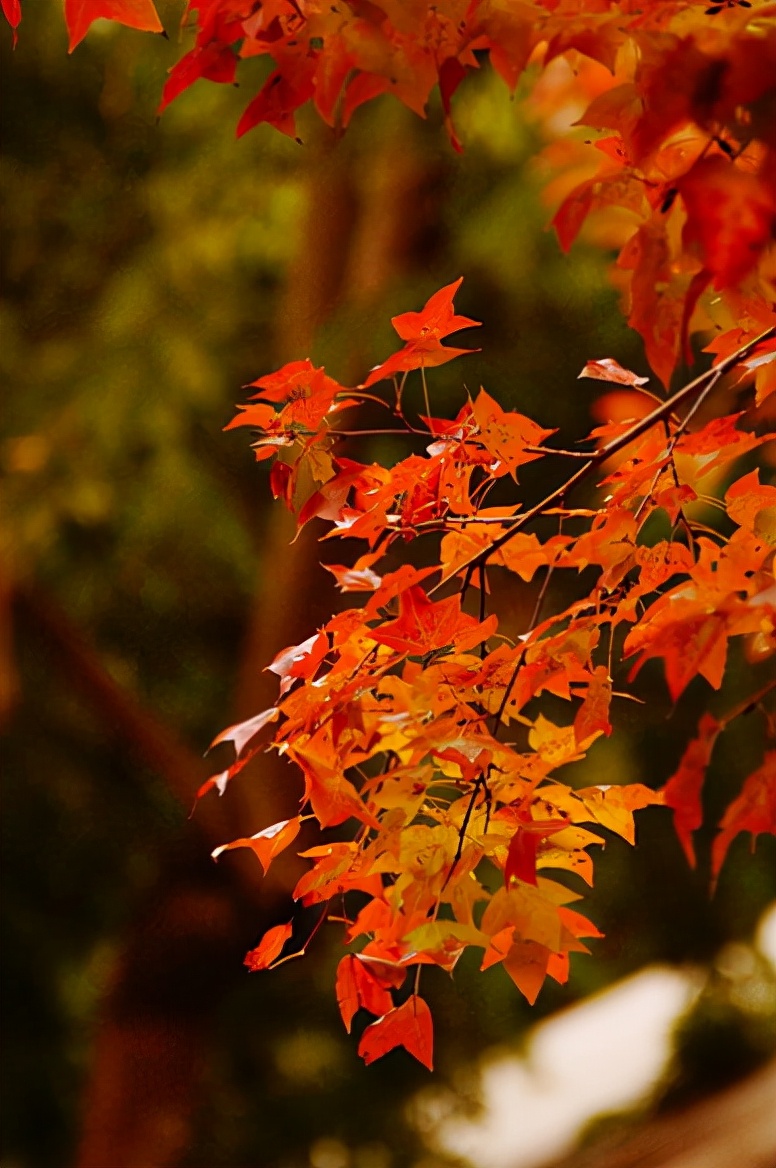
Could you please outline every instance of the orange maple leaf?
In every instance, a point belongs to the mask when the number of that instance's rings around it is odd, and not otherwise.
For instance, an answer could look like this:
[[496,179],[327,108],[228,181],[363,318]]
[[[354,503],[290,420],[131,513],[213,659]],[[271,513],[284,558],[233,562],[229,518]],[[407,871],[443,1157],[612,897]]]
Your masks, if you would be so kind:
[[300,818],[296,817],[292,819],[280,821],[250,837],[241,838],[216,848],[211,854],[214,860],[225,851],[245,847],[249,848],[254,852],[266,874],[273,859],[294,841],[300,830]]
[[428,1069],[433,1071],[433,1026],[431,1014],[426,1002],[416,994],[412,994],[402,1005],[390,1011],[366,1028],[359,1044],[358,1052],[367,1065],[398,1046],[402,1046]]
[[293,930],[293,923],[289,922],[271,928],[265,933],[259,945],[245,955],[244,963],[250,971],[258,971],[269,968],[274,961],[278,958]]
[[544,429],[530,419],[514,411],[506,411],[482,388],[472,406],[472,414],[478,426],[476,438],[491,457],[490,471],[496,478],[508,473],[516,480],[518,466],[537,460],[542,454],[528,448],[538,446],[555,431],[551,429]]

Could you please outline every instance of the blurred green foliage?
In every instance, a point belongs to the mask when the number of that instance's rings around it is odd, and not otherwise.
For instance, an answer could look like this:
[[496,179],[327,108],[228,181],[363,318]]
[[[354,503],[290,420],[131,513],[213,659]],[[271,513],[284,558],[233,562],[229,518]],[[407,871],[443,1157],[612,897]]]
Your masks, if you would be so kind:
[[[236,144],[233,129],[246,96],[205,82],[174,104],[158,124],[154,108],[177,45],[99,24],[70,59],[57,10],[28,4],[15,54],[3,29],[5,242],[0,363],[8,390],[2,424],[2,552],[14,579],[34,581],[95,644],[114,682],[141,699],[198,751],[229,721],[240,654],[263,554],[266,468],[255,468],[244,436],[220,434],[243,385],[276,363],[284,283],[300,242],[309,151],[264,128]],[[19,623],[14,664],[19,680],[4,770],[4,959],[7,965],[3,1168],[57,1168],[72,1158],[102,998],[124,935],[192,830],[161,776],[148,772],[76,693],[65,671],[27,621]],[[499,399],[574,437],[587,426],[591,391],[575,378],[587,358],[608,355],[641,369],[640,348],[624,326],[600,256],[584,249],[563,258],[546,225],[531,166],[539,137],[493,76],[483,72],[461,94],[458,120],[467,151],[453,159],[434,113],[426,126],[388,105],[364,112],[339,148],[365,190],[376,145],[387,135],[405,136],[433,176],[425,240],[412,264],[372,302],[335,308],[310,354],[344,377],[355,349],[365,369],[391,350],[390,314],[420,305],[434,289],[464,273],[459,310],[484,321],[481,353],[439,370],[434,392],[451,403],[481,382]],[[339,1022],[332,990],[337,948],[323,942],[303,963],[251,979],[230,945],[222,952],[227,984],[212,1029],[202,1099],[186,1164],[377,1168],[433,1161],[409,1123],[407,1105],[426,1074],[398,1052],[365,1072]],[[653,959],[708,960],[726,940],[746,937],[772,894],[772,841],[762,841],[753,860],[739,840],[713,903],[706,896],[707,870],[688,872],[664,813],[644,815],[638,851],[611,840],[590,908],[608,937],[576,965],[570,987],[548,989],[532,1012],[500,969],[484,977],[463,962],[454,980],[427,978],[437,1027],[439,1074],[466,1100],[473,1090],[471,1063],[488,1044],[518,1042],[532,1020]],[[640,684],[648,707],[617,709],[619,736],[596,746],[578,780],[664,782],[707,695],[700,682],[673,717],[656,670],[646,669]],[[716,774],[723,803],[737,791],[745,763],[758,761],[745,727],[720,743]],[[172,28],[178,7],[161,7]],[[543,485],[526,475],[528,492]]]

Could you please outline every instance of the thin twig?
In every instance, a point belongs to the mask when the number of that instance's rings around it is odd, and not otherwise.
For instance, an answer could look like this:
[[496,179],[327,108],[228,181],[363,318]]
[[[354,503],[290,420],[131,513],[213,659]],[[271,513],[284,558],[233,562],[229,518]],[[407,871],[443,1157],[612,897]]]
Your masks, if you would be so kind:
[[[486,571],[484,562],[478,565],[478,581],[480,594],[479,601],[479,620],[481,625],[485,621],[487,613],[486,596]],[[483,640],[480,645],[480,656],[483,661],[487,653],[486,644]]]
[[543,446],[536,446],[528,445],[523,448],[529,452],[544,455],[551,454],[571,458],[582,459],[586,459],[590,457],[590,452],[574,451]]
[[331,436],[340,437],[379,436],[390,435],[400,435],[404,436],[421,434],[424,438],[428,438],[428,433],[409,429],[393,428],[383,428],[381,429],[343,430],[335,429],[327,429],[326,433]]
[[719,720],[720,727],[724,729],[737,717],[747,713],[756,708],[762,700],[765,697],[776,688],[776,678],[768,683],[753,695],[749,696],[740,703]]
[[[686,430],[692,419],[720,379],[721,371],[715,370],[715,375],[709,381],[678,426],[674,434],[669,437],[667,432],[668,443],[666,453],[667,461],[671,468],[675,485],[680,486],[673,455],[678,442]],[[660,476],[666,464],[664,463],[655,473],[649,489],[633,516],[637,522],[653,494]],[[663,421],[668,432],[667,422]]]
[[[704,390],[709,382],[715,383],[724,374],[764,340],[776,334],[776,326],[772,326],[725,358],[716,366],[702,374],[686,385],[623,433],[593,454],[567,481],[537,504],[517,518],[515,522],[484,551],[475,554],[459,566],[459,571],[467,568],[470,563],[484,562],[504,546],[537,517],[557,503],[563,502],[568,494],[595,469],[608,459],[668,417],[680,406]],[[439,588],[438,584],[428,591],[430,595]]]
[[465,837],[479,791],[484,787],[487,792],[488,786],[484,770],[475,781],[463,819],[453,860],[440,890],[440,897],[450,880],[462,856]]
[[431,414],[429,393],[425,369],[422,365],[420,369],[423,392],[429,431],[432,436],[436,437]]

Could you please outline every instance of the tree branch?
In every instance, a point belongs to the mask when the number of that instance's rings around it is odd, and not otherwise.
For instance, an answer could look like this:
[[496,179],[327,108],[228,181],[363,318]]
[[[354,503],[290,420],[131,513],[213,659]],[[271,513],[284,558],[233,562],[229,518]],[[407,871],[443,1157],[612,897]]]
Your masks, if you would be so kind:
[[[588,460],[558,488],[522,515],[517,516],[507,531],[495,539],[489,547],[460,564],[458,568],[459,573],[472,565],[484,563],[535,519],[557,503],[561,503],[570,492],[595,469],[612,456],[639,438],[655,425],[666,419],[680,406],[705,390],[709,381],[715,382],[759,344],[776,334],[776,326],[772,326],[687,384],[622,434],[589,456]],[[432,593],[441,586],[441,582],[428,591]]]
[[[166,781],[170,790],[187,812],[191,809],[196,791],[212,769],[199,756],[133,694],[118,684],[105,667],[97,651],[54,600],[32,583],[16,584],[14,589],[16,610],[63,661],[71,684],[87,700],[110,736],[116,737],[142,762]],[[197,815],[197,823],[211,842],[220,843],[230,829],[222,811],[216,805]]]

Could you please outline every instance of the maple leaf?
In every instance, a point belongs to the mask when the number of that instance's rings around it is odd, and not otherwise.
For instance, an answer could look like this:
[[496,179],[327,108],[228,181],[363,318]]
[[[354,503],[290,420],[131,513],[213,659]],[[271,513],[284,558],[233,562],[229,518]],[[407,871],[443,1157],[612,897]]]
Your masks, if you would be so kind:
[[287,64],[286,71],[278,69],[270,75],[259,93],[253,98],[244,111],[237,125],[237,136],[240,137],[259,124],[266,123],[293,139],[297,139],[295,117],[296,111],[314,95],[314,66],[312,61],[302,61],[297,59],[292,70]]
[[282,851],[291,844],[298,834],[300,827],[299,816],[292,819],[280,821],[266,828],[252,836],[238,839],[217,848],[211,853],[213,859],[217,859],[223,852],[237,848],[246,847],[252,850],[261,864],[265,874],[268,872],[272,860]]
[[413,585],[399,594],[399,617],[373,629],[371,635],[378,643],[387,645],[399,652],[419,657],[454,644],[460,652],[487,639],[495,630],[497,621],[492,617],[481,623],[477,619],[462,612],[458,594],[437,602],[431,601],[420,586]]
[[[548,566],[551,561],[551,552],[546,544],[542,545],[536,535],[520,532],[500,548],[492,561],[502,565],[519,576],[525,582],[530,583],[539,568]],[[457,565],[460,566],[460,558]]]
[[629,370],[624,369],[618,362],[611,358],[603,358],[598,360],[588,361],[578,376],[579,378],[583,377],[607,381],[629,386],[640,386],[648,383],[649,378],[639,376]]
[[553,768],[581,759],[584,755],[585,745],[580,743],[574,726],[562,727],[556,725],[547,719],[543,714],[539,714],[528,735],[529,745]]
[[340,565],[327,564],[321,565],[333,575],[341,592],[362,591],[373,591],[381,585],[381,577],[374,572],[371,566],[380,558],[382,553],[378,552],[365,554],[351,567]]
[[259,945],[245,955],[244,963],[251,972],[258,971],[269,968],[279,956],[286,943],[291,936],[293,929],[293,922],[271,927],[264,935]]
[[705,270],[713,276],[714,288],[721,289],[737,284],[757,265],[760,255],[772,238],[776,224],[776,196],[772,184],[735,166],[732,161],[718,157],[699,160],[679,181],[678,186],[687,211],[687,220],[683,230],[683,244],[689,250],[697,248]]
[[678,610],[676,619],[672,621],[670,612],[663,608],[660,600],[652,608],[661,607],[661,617],[665,612],[665,618],[661,620],[653,612],[654,622],[650,625],[643,622],[635,627],[627,637],[623,647],[625,655],[640,652],[640,656],[630,673],[629,680],[633,679],[647,659],[661,656],[665,663],[666,680],[672,701],[676,702],[695,675],[700,674],[717,690],[721,685],[727,654],[728,627],[725,617],[722,613],[689,612],[684,618]]
[[367,1065],[400,1045],[429,1069],[433,1071],[433,1025],[430,1011],[425,1000],[413,993],[402,1005],[390,1011],[366,1028],[359,1043],[358,1052]]
[[[440,562],[443,569],[440,582],[443,582],[455,575],[461,566],[470,563],[476,556],[487,552],[494,538],[498,537],[505,530],[500,527],[487,527],[483,526],[450,531],[443,537],[441,545]],[[540,563],[544,562],[542,557]]]
[[409,311],[393,317],[391,322],[399,337],[406,342],[440,340],[464,328],[479,327],[481,322],[455,314],[453,300],[463,281],[463,276],[436,292],[430,297],[421,312]]
[[277,675],[281,680],[280,691],[281,696],[286,693],[296,680],[313,677],[327,654],[329,646],[327,637],[323,632],[315,634],[299,645],[289,647],[281,651],[266,668]]
[[696,737],[690,742],[683,755],[678,768],[666,783],[663,791],[665,804],[673,810],[675,829],[690,866],[694,868],[696,863],[692,833],[701,826],[703,818],[701,794],[706,772],[716,739],[722,727],[710,714],[705,714],[700,721]]
[[742,418],[740,413],[713,419],[694,433],[682,435],[675,447],[676,470],[680,480],[699,480],[743,454],[755,448],[767,439],[737,428],[736,423]]
[[246,746],[255,738],[265,725],[277,719],[279,715],[279,708],[271,707],[261,713],[243,722],[234,725],[221,732],[211,743],[209,749],[213,749],[218,744],[229,741],[233,743],[237,756],[241,755]]
[[612,681],[605,666],[596,666],[587,688],[583,702],[575,717],[573,726],[576,743],[581,747],[586,747],[591,741],[602,733],[607,736],[612,733],[612,726],[609,720],[609,712],[612,694]]
[[[352,1020],[358,1009],[362,1008],[375,1015],[385,1015],[393,1009],[393,1001],[388,991],[378,980],[367,964],[356,955],[348,955],[343,957],[338,966],[336,980],[336,995],[341,1014],[346,1030],[350,1034]],[[382,901],[373,901],[371,904],[386,907]]]
[[[249,384],[249,388],[258,388],[259,392],[252,396],[252,401],[276,403],[285,406],[276,417],[285,428],[296,426],[314,432],[327,414],[343,408],[349,403],[345,401],[335,402],[337,394],[347,394],[347,390],[326,374],[323,368],[315,368],[307,358],[302,361],[292,361],[273,373],[261,377]],[[262,428],[275,417],[274,411],[268,413],[265,406],[238,405],[242,412],[224,428],[228,430],[238,426],[249,425]]]
[[83,39],[94,21],[98,19],[108,19],[138,30],[160,33],[164,31],[152,0],[64,0],[65,18],[69,33],[69,52],[72,52]]
[[461,153],[463,149],[453,127],[451,111],[451,100],[454,93],[466,75],[466,70],[460,60],[456,57],[448,57],[443,62],[439,70],[439,88],[445,119],[445,124],[450,142],[456,152]]
[[629,676],[634,677],[646,660],[654,656],[664,657],[667,684],[673,700],[677,699],[698,672],[716,689],[720,687],[724,673],[729,636],[758,632],[771,604],[767,588],[761,598],[756,591],[756,573],[769,554],[768,543],[742,529],[722,548],[702,536],[698,542],[699,555],[690,580],[667,591],[654,602],[627,636],[623,647],[624,655],[640,654]]
[[516,937],[533,941],[545,947],[552,952],[559,951],[561,935],[557,906],[545,894],[547,884],[540,885],[537,878],[537,887],[525,882],[498,889],[493,895],[482,916],[481,930],[491,937],[508,926],[514,926]]
[[352,842],[319,846],[300,853],[301,858],[310,858],[314,860],[313,868],[301,876],[292,893],[293,898],[300,901],[305,905],[322,903],[345,891],[358,890],[374,897],[381,897],[383,890],[382,880],[379,873],[369,873],[362,857],[358,855],[356,846]]
[[495,964],[502,962],[511,950],[515,931],[515,925],[509,925],[500,930],[490,938],[479,970],[484,971]]
[[269,481],[271,493],[275,499],[282,498],[289,510],[293,510],[293,495],[295,480],[295,469],[287,463],[278,460],[271,466]]
[[219,796],[223,796],[230,781],[244,768],[254,755],[255,751],[249,751],[248,753],[237,758],[235,762],[224,771],[208,778],[197,790],[195,798],[195,807],[199,800],[212,789],[216,789]]
[[712,882],[715,884],[732,840],[743,830],[751,833],[753,847],[758,834],[765,833],[776,834],[776,751],[769,751],[766,755],[762,765],[747,778],[739,795],[727,808],[712,846]]
[[574,242],[584,222],[592,212],[622,205],[636,214],[642,213],[645,205],[644,187],[636,173],[629,169],[625,172],[619,168],[599,175],[580,184],[565,199],[556,213],[552,222],[563,250],[568,251]]
[[13,32],[13,44],[15,49],[18,42],[18,37],[17,30],[22,18],[21,5],[20,0],[0,0],[0,7]]
[[528,811],[512,837],[509,844],[504,872],[504,883],[508,888],[514,879],[537,886],[536,862],[540,846],[544,839],[568,827],[566,819],[533,821]]
[[530,419],[514,411],[504,411],[491,396],[482,388],[472,406],[472,415],[477,425],[477,438],[492,459],[490,466],[491,473],[497,477],[508,473],[517,481],[516,471],[519,466],[535,460],[542,454],[528,448],[537,446],[556,431],[544,429]]
[[547,976],[552,951],[534,940],[519,939],[514,941],[503,962],[503,966],[517,987],[532,1006],[535,1002]]
[[686,300],[690,282],[690,276],[678,276],[673,265],[671,249],[666,227],[662,219],[654,215],[649,221],[643,224],[621,252],[617,262],[619,268],[633,272],[630,285],[630,310],[628,322],[644,339],[646,354],[650,365],[664,385],[668,385],[680,351],[683,329],[686,324]]
[[759,407],[776,391],[776,340],[771,339],[762,342],[753,349],[751,355],[742,362],[742,366],[748,371],[755,373],[755,400]]
[[370,371],[363,386],[368,387],[394,374],[420,368],[430,368],[443,364],[457,356],[476,351],[442,346],[442,339],[464,328],[479,326],[480,322],[455,314],[453,304],[454,295],[462,283],[463,277],[432,295],[420,312],[409,312],[392,317],[392,324],[401,339],[407,342],[404,348]]
[[635,844],[635,832],[633,811],[650,806],[659,806],[664,804],[664,792],[651,790],[642,784],[637,783],[620,786],[600,785],[579,790],[575,793],[598,823],[619,835],[631,844]]
[[735,523],[755,533],[759,525],[764,526],[763,521],[773,514],[776,507],[776,487],[768,484],[760,484],[758,468],[734,482],[728,489],[725,496],[728,514]]

